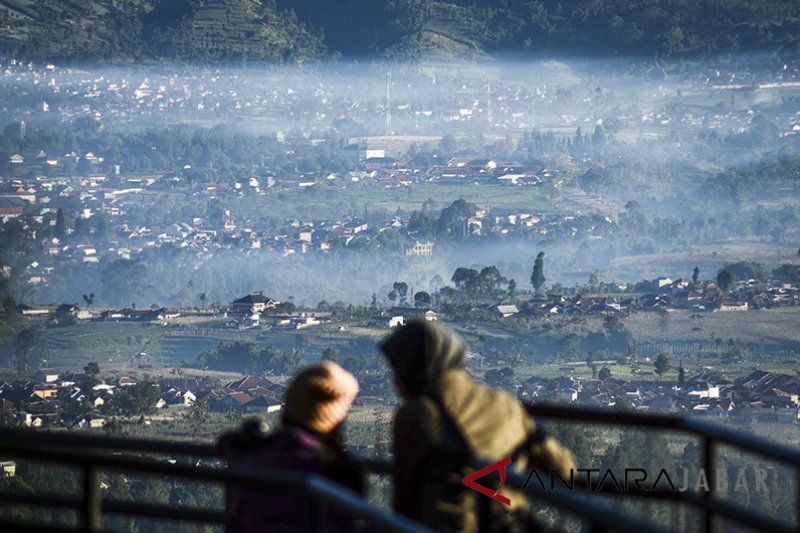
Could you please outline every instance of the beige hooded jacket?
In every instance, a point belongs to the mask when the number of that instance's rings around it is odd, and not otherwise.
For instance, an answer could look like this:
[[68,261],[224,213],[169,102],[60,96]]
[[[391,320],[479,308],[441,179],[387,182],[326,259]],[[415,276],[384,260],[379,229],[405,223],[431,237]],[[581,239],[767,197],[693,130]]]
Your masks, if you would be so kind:
[[[537,430],[536,424],[517,400],[508,394],[476,383],[464,369],[466,348],[462,340],[450,330],[430,322],[414,321],[397,331],[382,344],[381,348],[410,397],[397,412],[394,423],[394,502],[397,511],[438,530],[453,531],[477,531],[477,498],[487,498],[463,485],[462,478],[473,471],[468,465],[472,459],[498,460],[518,450]],[[546,471],[552,468],[567,478],[574,463],[571,453],[550,437],[528,445],[527,453],[520,454],[514,466],[525,471],[532,467]],[[527,499],[518,492],[504,487],[501,493],[511,499],[510,508],[493,501],[490,506],[493,530],[517,530],[519,511],[527,507]],[[480,479],[481,484],[495,489],[499,476]]]

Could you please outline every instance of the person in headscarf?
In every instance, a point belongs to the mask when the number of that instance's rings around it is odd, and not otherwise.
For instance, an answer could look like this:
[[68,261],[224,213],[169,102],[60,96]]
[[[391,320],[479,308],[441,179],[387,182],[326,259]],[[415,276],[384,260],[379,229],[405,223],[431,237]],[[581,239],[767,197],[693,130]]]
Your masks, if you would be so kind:
[[[394,507],[397,512],[440,531],[476,531],[481,523],[494,531],[514,531],[530,528],[531,515],[524,495],[507,487],[501,493],[512,501],[508,507],[464,486],[462,479],[474,470],[470,466],[474,460],[496,461],[511,455],[513,466],[525,471],[535,468],[549,477],[551,468],[568,480],[574,461],[571,453],[539,428],[518,400],[504,392],[491,389],[476,382],[465,370],[466,347],[462,339],[449,329],[429,321],[415,320],[402,327],[386,339],[380,346],[394,372],[395,385],[404,402],[395,415],[393,434],[394,458],[393,471]],[[500,477],[496,476],[480,479],[480,484],[488,486],[494,478],[496,488]],[[487,513],[479,518],[478,506],[483,506]]]
[[[292,381],[286,390],[282,412],[282,427],[276,432],[266,433],[258,420],[248,422],[238,431],[220,437],[219,445],[230,466],[250,469],[255,473],[259,468],[295,471],[318,474],[359,494],[364,493],[364,471],[344,452],[342,438],[342,425],[359,390],[355,377],[333,362],[323,361],[300,372]],[[260,491],[248,487],[232,485],[228,492],[226,531],[304,531],[306,526],[304,501],[296,497]],[[352,520],[340,514],[330,511],[326,519],[327,531],[349,531],[352,527]]]

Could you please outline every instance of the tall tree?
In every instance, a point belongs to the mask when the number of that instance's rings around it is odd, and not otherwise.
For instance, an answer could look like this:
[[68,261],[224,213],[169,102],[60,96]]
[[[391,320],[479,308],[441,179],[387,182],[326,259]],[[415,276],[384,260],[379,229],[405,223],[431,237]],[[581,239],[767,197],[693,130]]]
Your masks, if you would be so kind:
[[406,282],[393,282],[393,290],[397,292],[401,304],[405,304],[407,296],[409,287]]
[[93,361],[88,363],[88,364],[84,366],[84,372],[85,374],[95,376],[99,374],[100,370],[98,363],[97,363]]
[[61,239],[66,236],[66,228],[65,217],[62,208],[58,208],[56,215],[56,221],[55,225],[54,232],[55,237]]
[[439,145],[439,149],[444,157],[448,157],[452,154],[456,152],[458,148],[457,142],[455,138],[452,134],[445,134],[440,140]]
[[592,142],[595,148],[600,148],[607,144],[607,138],[605,130],[602,125],[599,124],[595,126],[594,132],[592,136]]
[[107,237],[109,232],[108,222],[105,215],[102,213],[97,213],[93,218],[95,221],[95,233],[97,237],[102,239]]
[[700,271],[699,267],[695,266],[693,269],[692,276],[692,280],[693,284],[697,284],[699,280],[699,277]]
[[531,277],[531,283],[534,288],[536,292],[539,292],[544,285],[546,279],[544,275],[544,259],[545,253],[541,250],[537,255],[535,260]]
[[457,289],[469,292],[474,292],[478,282],[479,274],[478,270],[462,267],[458,267],[454,272],[451,281],[455,284]]
[[99,365],[95,362],[89,362],[83,369],[85,375],[79,386],[83,392],[88,395],[91,391],[93,387],[99,383],[98,374],[99,376],[100,370]]
[[74,222],[73,228],[76,235],[81,236],[88,236],[90,232],[90,228],[88,220],[83,218],[82,216],[78,216]]
[[482,294],[488,296],[492,296],[495,291],[502,285],[507,285],[507,280],[500,272],[496,266],[486,266],[479,272],[477,280],[477,290]]
[[426,307],[431,305],[432,299],[431,295],[425,291],[418,291],[414,296],[414,303],[416,307]]
[[655,370],[659,375],[660,378],[671,368],[670,359],[666,353],[663,352],[658,355],[654,364]]
[[156,404],[160,397],[160,389],[156,383],[142,381],[124,388],[124,392],[120,396],[115,398],[115,404],[121,414],[132,415],[139,415],[151,412],[155,408]]
[[576,150],[583,150],[584,138],[582,131],[582,129],[580,126],[576,129],[573,144],[573,145]]
[[14,342],[15,360],[16,370],[22,373],[27,373],[42,359],[46,356],[48,350],[45,340],[37,330],[30,328],[25,328],[19,332]]
[[735,281],[735,276],[731,270],[726,267],[718,271],[717,278],[717,283],[720,289],[725,292],[729,291],[733,285]]

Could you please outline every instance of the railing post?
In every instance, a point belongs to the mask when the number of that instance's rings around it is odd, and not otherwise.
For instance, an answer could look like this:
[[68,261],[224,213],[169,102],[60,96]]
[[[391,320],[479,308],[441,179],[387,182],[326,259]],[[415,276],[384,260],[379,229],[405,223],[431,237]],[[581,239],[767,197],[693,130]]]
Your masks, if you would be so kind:
[[326,530],[325,518],[326,511],[324,503],[314,498],[310,498],[306,500],[305,511],[305,531],[312,533],[320,533]]
[[83,531],[92,532],[100,531],[102,527],[101,520],[101,497],[97,467],[90,463],[83,464],[83,480],[82,521],[82,527]]
[[589,527],[589,532],[592,533],[605,533],[606,529],[601,525],[595,522],[590,522]]
[[[704,471],[708,485],[708,490],[704,496],[711,501],[716,500],[716,446],[713,438],[706,436],[703,439],[703,465]],[[716,533],[719,525],[714,512],[707,509],[704,514],[705,529],[706,533]]]
[[795,525],[796,528],[800,529],[800,468],[795,468],[796,486],[796,492],[795,496],[797,499],[797,503]]
[[492,523],[490,505],[490,499],[482,495],[476,495],[473,497],[477,498],[478,524],[478,531],[481,533],[489,533],[492,529]]
[[674,531],[679,531],[678,521],[679,523],[679,513],[681,509],[680,505],[677,501],[670,503],[670,528]]

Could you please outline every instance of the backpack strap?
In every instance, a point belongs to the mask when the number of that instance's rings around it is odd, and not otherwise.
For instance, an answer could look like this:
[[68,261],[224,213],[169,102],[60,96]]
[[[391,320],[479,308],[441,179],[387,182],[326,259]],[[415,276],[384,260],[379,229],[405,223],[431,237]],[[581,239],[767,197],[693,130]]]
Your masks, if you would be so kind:
[[549,437],[546,431],[537,426],[534,430],[528,434],[526,439],[511,452],[512,459],[515,461],[522,457],[527,455],[528,459],[532,459],[530,452],[531,448],[541,443]]
[[[466,439],[461,429],[446,409],[440,396],[431,394],[426,396],[437,406],[441,414],[443,424],[449,427],[461,444],[464,453],[440,453],[438,458],[456,462],[463,468],[467,467],[471,468],[471,462],[475,458],[471,452]],[[486,498],[478,498],[476,504],[478,531],[492,531],[497,529],[494,523],[497,513],[505,514],[505,510],[498,503]],[[509,453],[513,463],[525,455],[532,462],[531,448],[547,439],[547,433],[538,426],[527,435],[524,441]],[[524,529],[539,530],[532,521],[531,515],[525,511],[520,511],[515,514],[514,521]]]
[[465,454],[472,456],[468,442],[461,429],[445,407],[441,397],[437,394],[429,394],[425,396],[430,399],[435,404],[439,411],[444,425],[448,427],[456,437]]
[[[440,412],[443,421],[453,432],[457,437],[464,450],[471,456],[470,449],[468,442],[460,428],[445,407],[443,402],[440,396],[436,394],[425,395],[436,405]],[[509,453],[514,461],[522,457],[526,454],[530,455],[530,448],[543,442],[548,436],[546,431],[538,425],[533,431],[527,434],[525,440],[516,447]]]

